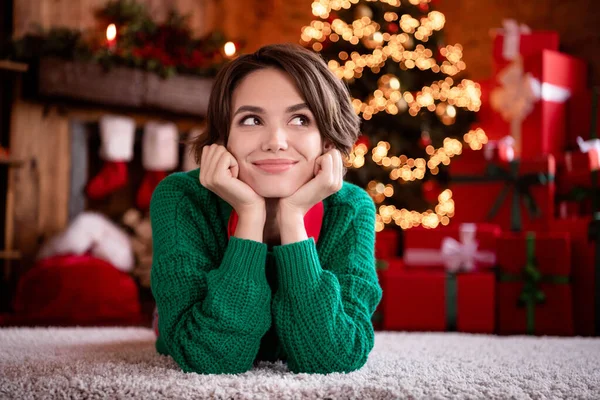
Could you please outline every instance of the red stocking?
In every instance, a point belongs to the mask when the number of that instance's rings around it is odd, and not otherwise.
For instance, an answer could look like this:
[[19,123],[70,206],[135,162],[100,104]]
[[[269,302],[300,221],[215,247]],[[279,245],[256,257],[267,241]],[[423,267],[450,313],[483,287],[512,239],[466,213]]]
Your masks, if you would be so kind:
[[128,171],[127,162],[123,161],[105,161],[101,170],[88,184],[86,190],[88,198],[93,199],[100,199],[125,186],[128,182]]
[[137,193],[136,202],[138,209],[144,211],[149,209],[150,202],[152,194],[158,183],[168,175],[168,172],[164,171],[146,171],[146,172],[141,185]]

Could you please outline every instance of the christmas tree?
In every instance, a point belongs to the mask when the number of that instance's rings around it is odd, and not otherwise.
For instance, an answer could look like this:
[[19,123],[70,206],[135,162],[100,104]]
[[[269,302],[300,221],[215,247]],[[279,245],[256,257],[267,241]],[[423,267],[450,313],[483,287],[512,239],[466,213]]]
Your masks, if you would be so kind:
[[435,0],[317,0],[312,3],[312,12],[317,18],[302,29],[301,44],[321,53],[332,71],[348,84],[355,110],[362,118],[362,133],[346,163],[348,170],[346,179],[363,187],[371,194],[377,206],[377,232],[389,224],[405,229],[420,225],[431,228],[449,223],[454,211],[450,190],[444,190],[447,180],[446,166],[453,156],[461,153],[463,139],[474,149],[480,149],[487,139],[483,130],[469,130],[480,107],[480,87],[475,82],[461,78],[466,67],[462,59],[462,48],[459,44],[446,46],[443,39],[444,15],[434,9]]

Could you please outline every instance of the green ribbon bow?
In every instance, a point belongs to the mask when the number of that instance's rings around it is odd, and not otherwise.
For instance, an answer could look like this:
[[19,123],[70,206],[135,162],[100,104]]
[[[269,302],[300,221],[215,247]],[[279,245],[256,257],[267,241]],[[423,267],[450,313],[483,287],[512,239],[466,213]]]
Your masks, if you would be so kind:
[[510,274],[499,272],[498,282],[523,282],[523,287],[517,302],[517,307],[526,307],[526,333],[533,336],[535,329],[535,310],[537,305],[545,302],[546,296],[539,286],[541,283],[564,284],[569,284],[570,280],[568,276],[558,275],[543,275],[537,266],[537,262],[535,258],[535,232],[527,232],[526,236],[527,252],[526,262],[521,274]]
[[472,176],[468,175],[451,177],[451,181],[455,183],[482,183],[498,181],[503,181],[505,184],[492,207],[488,213],[486,219],[491,220],[495,217],[509,192],[513,188],[511,203],[511,230],[517,232],[522,230],[522,218],[521,214],[520,203],[523,202],[530,217],[535,218],[540,216],[541,212],[531,193],[531,186],[536,185],[544,185],[548,184],[554,180],[553,174],[540,172],[539,173],[519,174],[520,160],[514,160],[509,163],[509,168],[505,169],[493,163],[489,163],[483,176]]
[[448,272],[446,276],[446,327],[447,331],[457,331],[457,298],[458,286],[456,273],[452,273]]

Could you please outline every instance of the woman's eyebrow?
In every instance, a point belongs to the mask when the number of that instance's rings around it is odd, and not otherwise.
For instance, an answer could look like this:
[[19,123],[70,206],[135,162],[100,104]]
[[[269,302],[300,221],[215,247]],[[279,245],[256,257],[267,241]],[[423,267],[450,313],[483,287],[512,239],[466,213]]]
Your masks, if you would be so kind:
[[[234,117],[240,113],[245,112],[254,112],[252,113],[262,114],[266,113],[264,109],[256,106],[245,105],[239,107],[234,114]],[[306,103],[300,103],[289,107],[285,109],[286,113],[292,113],[302,109],[310,109]]]

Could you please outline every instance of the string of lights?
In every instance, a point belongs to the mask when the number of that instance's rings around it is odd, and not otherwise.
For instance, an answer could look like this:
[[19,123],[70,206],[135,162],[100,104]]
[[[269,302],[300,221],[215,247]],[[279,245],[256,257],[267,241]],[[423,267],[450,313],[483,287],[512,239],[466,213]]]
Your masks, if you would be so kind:
[[[358,4],[361,0],[314,0],[311,13],[322,20],[315,20],[301,30],[301,43],[318,52],[323,51],[323,44],[327,41],[335,43],[341,40],[357,46],[360,42],[369,50],[365,53],[340,51],[336,59],[328,60],[328,67],[338,78],[349,82],[362,77],[366,69],[377,75],[388,61],[392,60],[403,70],[418,69],[444,74],[445,78],[423,87],[417,92],[404,91],[400,80],[392,74],[386,74],[379,77],[376,89],[364,99],[351,98],[355,112],[365,120],[369,120],[377,113],[384,112],[393,115],[407,112],[415,118],[423,108],[435,113],[444,125],[454,125],[458,107],[475,112],[479,111],[481,104],[481,90],[479,84],[464,78],[457,85],[452,77],[464,70],[463,49],[460,44],[439,47],[439,55],[416,41],[426,43],[434,32],[442,30],[445,24],[445,16],[439,11],[430,11],[419,20],[408,14],[401,15],[392,11],[386,11],[383,16],[385,21],[398,27],[397,33],[383,32],[380,24],[372,20],[373,15],[369,7],[357,5],[356,19],[350,24],[334,16],[330,17],[332,11],[347,10]],[[424,179],[428,169],[432,175],[438,174],[440,164],[449,165],[452,157],[462,153],[463,144],[459,139],[445,138],[442,147],[436,149],[431,145],[426,146],[425,150],[429,158],[410,158],[404,155],[394,155],[389,142],[379,141],[371,150],[372,161],[389,172],[390,181],[410,182]],[[378,206],[376,225],[376,231],[382,231],[386,224],[394,223],[404,229],[421,225],[430,228],[448,224],[454,213],[454,204],[451,190],[447,189],[440,193],[435,207],[424,212],[419,212],[382,204],[394,195],[394,185],[373,180],[368,183],[367,190]],[[358,169],[364,166],[369,149],[365,143],[358,143],[344,161],[345,167]],[[478,151],[487,141],[487,137],[482,129],[468,131],[463,137],[464,143]],[[400,8],[401,0],[367,0],[367,2],[379,2]],[[427,5],[431,0],[403,0],[415,6]]]

